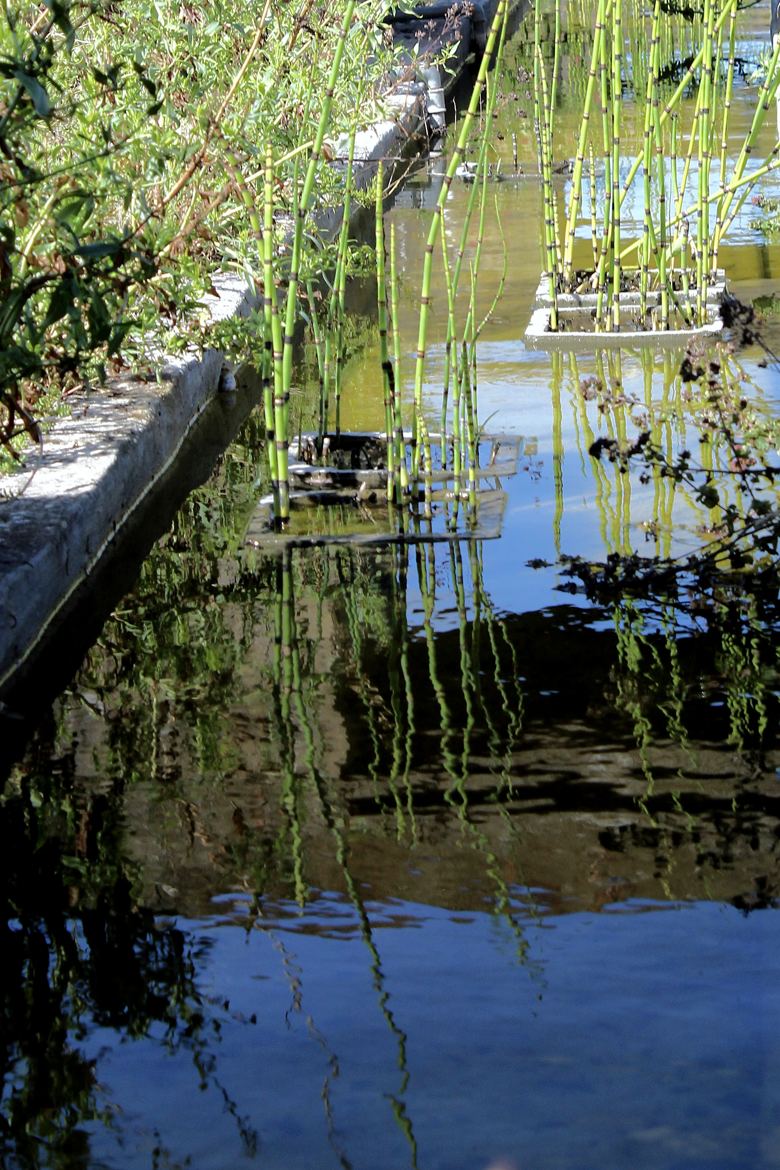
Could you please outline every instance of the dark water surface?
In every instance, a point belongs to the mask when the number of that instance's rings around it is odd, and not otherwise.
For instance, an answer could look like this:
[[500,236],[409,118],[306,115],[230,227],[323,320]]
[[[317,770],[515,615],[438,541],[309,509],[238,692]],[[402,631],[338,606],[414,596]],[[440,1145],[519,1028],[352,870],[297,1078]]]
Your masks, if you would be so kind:
[[[506,292],[479,350],[480,415],[487,429],[521,437],[516,475],[504,477],[501,539],[369,548],[338,546],[266,552],[247,546],[263,459],[260,422],[252,415],[207,484],[191,494],[144,562],[135,586],[114,609],[72,680],[50,705],[25,695],[31,726],[6,718],[0,838],[0,1068],[2,1075],[0,1159],[7,1167],[152,1167],[397,1170],[762,1168],[780,1166],[780,762],[778,755],[777,598],[727,582],[600,592],[566,569],[565,555],[602,563],[612,554],[668,555],[699,549],[723,517],[680,483],[621,470],[587,455],[593,438],[650,429],[671,457],[686,445],[717,469],[728,454],[700,442],[701,410],[677,375],[682,355],[558,358],[525,351],[521,338],[538,273],[539,197],[535,183],[496,185],[511,260]],[[391,211],[405,260],[404,326],[411,350],[419,258],[433,164]],[[779,375],[760,347],[719,356],[761,425],[776,412]],[[344,424],[358,429],[382,423],[378,359],[369,346],[355,347],[344,406]],[[780,252],[745,222],[726,267],[742,288],[770,295]],[[489,305],[502,250],[491,234],[480,294]],[[434,423],[444,348],[433,346],[428,391]],[[451,197],[454,236],[466,192]],[[605,392],[582,394],[598,378]]]

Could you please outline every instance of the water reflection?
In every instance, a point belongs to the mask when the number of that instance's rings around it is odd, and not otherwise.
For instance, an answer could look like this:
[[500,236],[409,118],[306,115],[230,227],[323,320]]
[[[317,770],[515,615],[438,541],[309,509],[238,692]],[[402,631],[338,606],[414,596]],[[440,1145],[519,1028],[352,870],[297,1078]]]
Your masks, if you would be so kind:
[[[715,584],[709,593],[635,578],[627,590],[615,591],[604,562],[568,563],[573,600],[530,612],[497,612],[485,578],[485,548],[478,540],[371,550],[340,547],[294,550],[269,559],[242,544],[248,463],[193,498],[144,568],[139,586],[110,621],[71,690],[6,781],[3,798],[5,1152],[19,1166],[95,1164],[222,1165],[210,1142],[274,1164],[365,1165],[370,1142],[360,1116],[370,1116],[390,1154],[372,1165],[470,1165],[523,1150],[534,1126],[500,1119],[484,1107],[501,1140],[472,1143],[460,1160],[437,1118],[442,1067],[421,1060],[421,1045],[448,1050],[426,978],[427,1017],[409,998],[407,963],[435,964],[459,1028],[469,1010],[493,1029],[511,1000],[521,1005],[509,1031],[517,1044],[551,982],[544,924],[568,936],[561,917],[609,907],[729,901],[745,912],[773,906],[780,893],[775,847],[780,825],[773,757],[777,720],[774,612],[761,594]],[[625,550],[632,506],[627,475],[590,457],[592,400],[576,400],[583,373],[562,364],[558,412],[570,398],[582,433],[578,458],[600,486],[605,553]],[[502,990],[474,1004],[470,977],[451,980],[468,947]],[[607,433],[622,434],[614,387],[620,370],[603,370]],[[157,1106],[134,1072],[138,1058],[161,1077],[176,1069]],[[262,1075],[246,1037],[259,1028],[269,1064]],[[560,517],[565,514],[562,459],[551,475]],[[506,1077],[509,1052],[495,1040],[496,1077]],[[208,1134],[188,1103],[201,1087]],[[539,1074],[556,1094],[562,1085],[553,1067]],[[653,487],[657,519],[672,505]],[[293,1126],[285,1093],[306,1120]],[[439,932],[453,948],[436,958]]]
[[[269,1167],[484,1170],[489,1164],[724,1168],[776,1165],[780,1017],[778,923],[777,596],[756,562],[734,569],[728,522],[750,497],[704,415],[715,410],[680,374],[682,355],[529,356],[518,342],[538,261],[528,248],[479,354],[481,418],[500,408],[502,428],[525,436],[519,474],[509,479],[502,539],[366,548],[347,545],[268,552],[247,546],[262,454],[259,421],[252,419],[208,486],[191,495],[68,687],[4,775],[0,811],[2,986],[0,1155],[10,1167],[222,1167],[248,1160]],[[776,376],[759,374],[762,352],[717,356],[739,418],[763,426]],[[345,387],[344,425],[377,426],[368,370],[379,364],[361,348]],[[537,192],[520,181],[496,186],[507,230],[536,222]],[[483,299],[489,308],[503,251],[486,240]],[[432,420],[437,421],[444,345],[431,361]],[[629,453],[644,433],[658,457],[638,463]],[[421,251],[413,222],[399,243],[406,260]],[[691,476],[669,474],[689,449]]]
[[[123,1124],[118,1104],[100,1081],[97,1059],[85,1051],[86,1038],[112,1034],[127,1041],[153,1040],[167,1055],[184,1054],[193,1069],[193,1088],[217,1090],[234,1121],[244,1152],[254,1156],[258,1140],[250,1123],[240,1116],[230,1095],[221,1082],[214,1055],[227,1005],[213,1005],[199,991],[199,972],[208,955],[208,943],[158,918],[134,899],[134,874],[120,847],[122,792],[117,784],[79,800],[68,773],[50,769],[48,762],[8,785],[2,800],[2,985],[2,1119],[0,1148],[11,1166],[68,1166],[89,1164],[91,1131],[97,1124],[121,1140]],[[166,1137],[158,1134],[157,1155],[164,1160]]]

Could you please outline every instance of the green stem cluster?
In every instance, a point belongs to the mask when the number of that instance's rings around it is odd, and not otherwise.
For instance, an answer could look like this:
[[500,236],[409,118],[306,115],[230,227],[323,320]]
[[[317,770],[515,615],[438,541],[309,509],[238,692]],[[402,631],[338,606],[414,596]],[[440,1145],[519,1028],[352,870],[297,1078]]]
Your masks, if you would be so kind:
[[[534,79],[544,214],[544,265],[552,307],[550,327],[558,329],[558,296],[591,288],[597,292],[595,329],[618,332],[627,324],[621,317],[621,293],[636,280],[640,315],[646,327],[657,329],[705,324],[711,312],[709,289],[716,277],[721,243],[757,180],[780,163],[780,140],[759,167],[748,168],[780,86],[780,44],[775,46],[757,97],[750,128],[742,137],[730,174],[727,159],[733,98],[738,0],[704,0],[694,44],[686,21],[664,12],[659,0],[645,17],[630,0],[597,0],[594,29],[561,247],[555,217],[555,194],[551,176],[555,146],[554,123],[555,77],[549,84],[540,45],[535,44]],[[638,81],[628,75],[626,61],[642,60],[645,109],[641,149],[629,163],[621,155],[621,113],[623,88]],[[641,170],[643,211],[642,236],[630,242],[623,241],[623,208]],[[584,184],[588,183],[593,270],[578,270],[575,263],[575,238],[582,218]],[[684,58],[690,56],[682,79],[669,93],[662,79],[662,62]],[[697,94],[683,158],[678,158],[679,129],[685,115],[684,102],[693,87]],[[600,225],[595,214],[597,175],[603,184],[605,213]],[[674,193],[673,212],[668,205],[669,179]]]

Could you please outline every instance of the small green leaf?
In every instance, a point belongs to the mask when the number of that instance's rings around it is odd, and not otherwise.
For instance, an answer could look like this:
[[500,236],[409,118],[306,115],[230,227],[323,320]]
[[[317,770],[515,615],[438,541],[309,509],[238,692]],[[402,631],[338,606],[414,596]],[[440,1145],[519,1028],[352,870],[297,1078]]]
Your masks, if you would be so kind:
[[72,280],[63,280],[58,283],[51,295],[43,327],[47,328],[68,314],[74,304],[76,288]]
[[95,259],[116,254],[122,250],[122,240],[107,240],[105,241],[96,241],[92,243],[80,246],[73,250],[75,254],[85,259]]
[[20,69],[14,70],[14,76],[27,92],[38,115],[44,119],[51,114],[51,104],[47,93],[43,86],[34,77]]

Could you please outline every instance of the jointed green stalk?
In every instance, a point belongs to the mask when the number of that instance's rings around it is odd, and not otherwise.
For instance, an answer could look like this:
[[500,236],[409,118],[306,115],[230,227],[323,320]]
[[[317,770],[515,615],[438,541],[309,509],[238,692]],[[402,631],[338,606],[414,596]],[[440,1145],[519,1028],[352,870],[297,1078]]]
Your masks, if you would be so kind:
[[778,38],[765,76],[760,87],[759,94],[750,130],[745,139],[733,171],[731,181],[727,188],[729,192],[723,202],[719,207],[714,231],[713,248],[717,249],[739,210],[739,205],[731,212],[735,183],[739,184],[744,177],[745,168],[755,146],[767,111],[774,103],[780,82],[780,38]]
[[390,291],[393,334],[393,359],[394,373],[393,384],[395,391],[393,399],[393,422],[396,453],[395,457],[396,477],[396,501],[399,505],[408,493],[409,483],[405,441],[403,431],[400,376],[401,370],[401,353],[400,336],[398,324],[400,320],[395,223],[391,223],[390,238]]
[[559,272],[557,250],[555,208],[555,195],[552,180],[552,141],[550,133],[549,108],[545,68],[540,47],[536,46],[540,92],[541,121],[539,125],[540,157],[542,172],[542,192],[544,215],[544,249],[550,306],[550,327],[555,331],[558,326],[558,310]]
[[[704,52],[703,46],[694,54],[682,79],[665,105],[659,116],[659,129],[663,127],[669,118],[673,116],[682,99],[691,86],[696,84],[696,70],[701,68]],[[620,202],[624,202],[640,168],[642,161],[642,156],[640,152],[630,167],[622,188]],[[737,0],[724,0],[724,8],[715,22],[714,29],[715,35],[719,33],[728,16],[731,5],[737,3]]]
[[[726,91],[724,99],[721,126],[720,159],[720,187],[724,188],[726,184],[726,176],[729,120],[732,102],[736,52],[736,24],[737,8],[735,4],[731,8],[728,38],[729,42],[729,52],[726,76]],[[712,252],[712,267],[715,271],[718,266],[719,237],[716,231]]]
[[335,430],[338,435],[340,428],[340,414],[341,384],[343,368],[343,332],[345,311],[346,279],[353,183],[355,146],[357,129],[354,123],[350,130],[342,218],[339,236],[333,286],[328,306],[328,326],[325,342],[324,372],[320,410],[321,417],[320,432],[321,440],[329,425],[330,389],[332,372],[335,404]]
[[275,172],[272,146],[269,142],[266,146],[264,194],[263,275],[263,297],[266,362],[264,372],[264,407],[266,426],[266,442],[276,510],[279,506],[279,471],[276,442],[276,416],[275,403],[283,400],[282,389],[282,370],[283,350],[281,326],[274,274],[274,210],[273,199]]
[[612,94],[612,213],[613,259],[612,282],[613,294],[612,327],[614,331],[619,331],[621,326],[620,311],[620,296],[622,285],[620,257],[621,230],[620,169],[620,152],[622,93],[622,0],[612,0]]
[[650,65],[647,78],[644,125],[643,136],[643,187],[644,195],[643,228],[640,265],[640,313],[645,320],[647,312],[647,295],[649,280],[650,257],[653,240],[652,193],[652,170],[654,135],[654,109],[657,105],[658,96],[658,81],[655,66],[655,58],[657,43],[660,33],[658,22],[658,13],[659,5],[657,1],[654,7],[651,36],[650,55]]
[[[564,280],[567,284],[571,282],[573,274],[573,252],[576,224],[581,199],[582,175],[597,73],[603,43],[606,0],[598,0],[595,30],[583,111],[581,119],[572,181],[568,215],[565,230],[563,269]],[[591,206],[595,206],[594,194],[591,190]]]
[[[613,202],[610,97],[608,71],[608,46],[606,36],[602,35],[600,46],[599,67],[599,82],[601,105],[602,154],[604,170],[604,185],[605,197],[604,218],[599,259],[596,277],[597,300],[595,324],[597,330],[602,329],[606,320],[608,309],[608,284],[611,268],[610,255],[613,244],[612,237]],[[608,7],[605,11],[605,18],[609,11]]]
[[317,129],[301,191],[297,190],[297,181],[293,185],[293,199],[295,218],[288,285],[283,343],[282,394],[277,407],[277,456],[279,487],[279,522],[284,523],[289,517],[288,433],[289,399],[292,377],[293,345],[305,221],[312,203],[316,175],[319,167],[323,145],[333,103],[333,96],[355,10],[356,0],[347,0],[342,27],[342,34],[336,44]]
[[[491,25],[485,50],[457,142],[446,170],[429,231],[424,254],[414,386],[414,417],[413,440],[417,439],[416,426],[424,427],[422,404],[427,332],[431,299],[431,288],[433,255],[440,229],[440,222],[456,170],[465,157],[466,147],[480,107],[480,102],[488,71],[495,57],[500,37],[507,18],[507,0],[499,0],[495,15]],[[412,457],[415,476],[419,468],[420,452],[416,440]]]
[[389,355],[387,336],[388,330],[384,219],[384,163],[380,160],[376,175],[375,228],[377,292],[378,328],[381,366],[383,375],[386,449],[387,477],[387,498],[392,501],[394,493],[394,433],[393,410],[394,389],[393,380],[394,374]]
[[699,120],[698,151],[699,173],[699,199],[698,204],[696,320],[701,325],[704,321],[706,298],[706,287],[709,277],[709,253],[710,249],[709,226],[709,204],[706,198],[709,188],[711,152],[711,127],[714,121],[714,91],[712,73],[713,68],[714,40],[713,32],[714,8],[711,0],[704,0],[704,20],[705,28],[704,51],[700,91],[702,99]]

